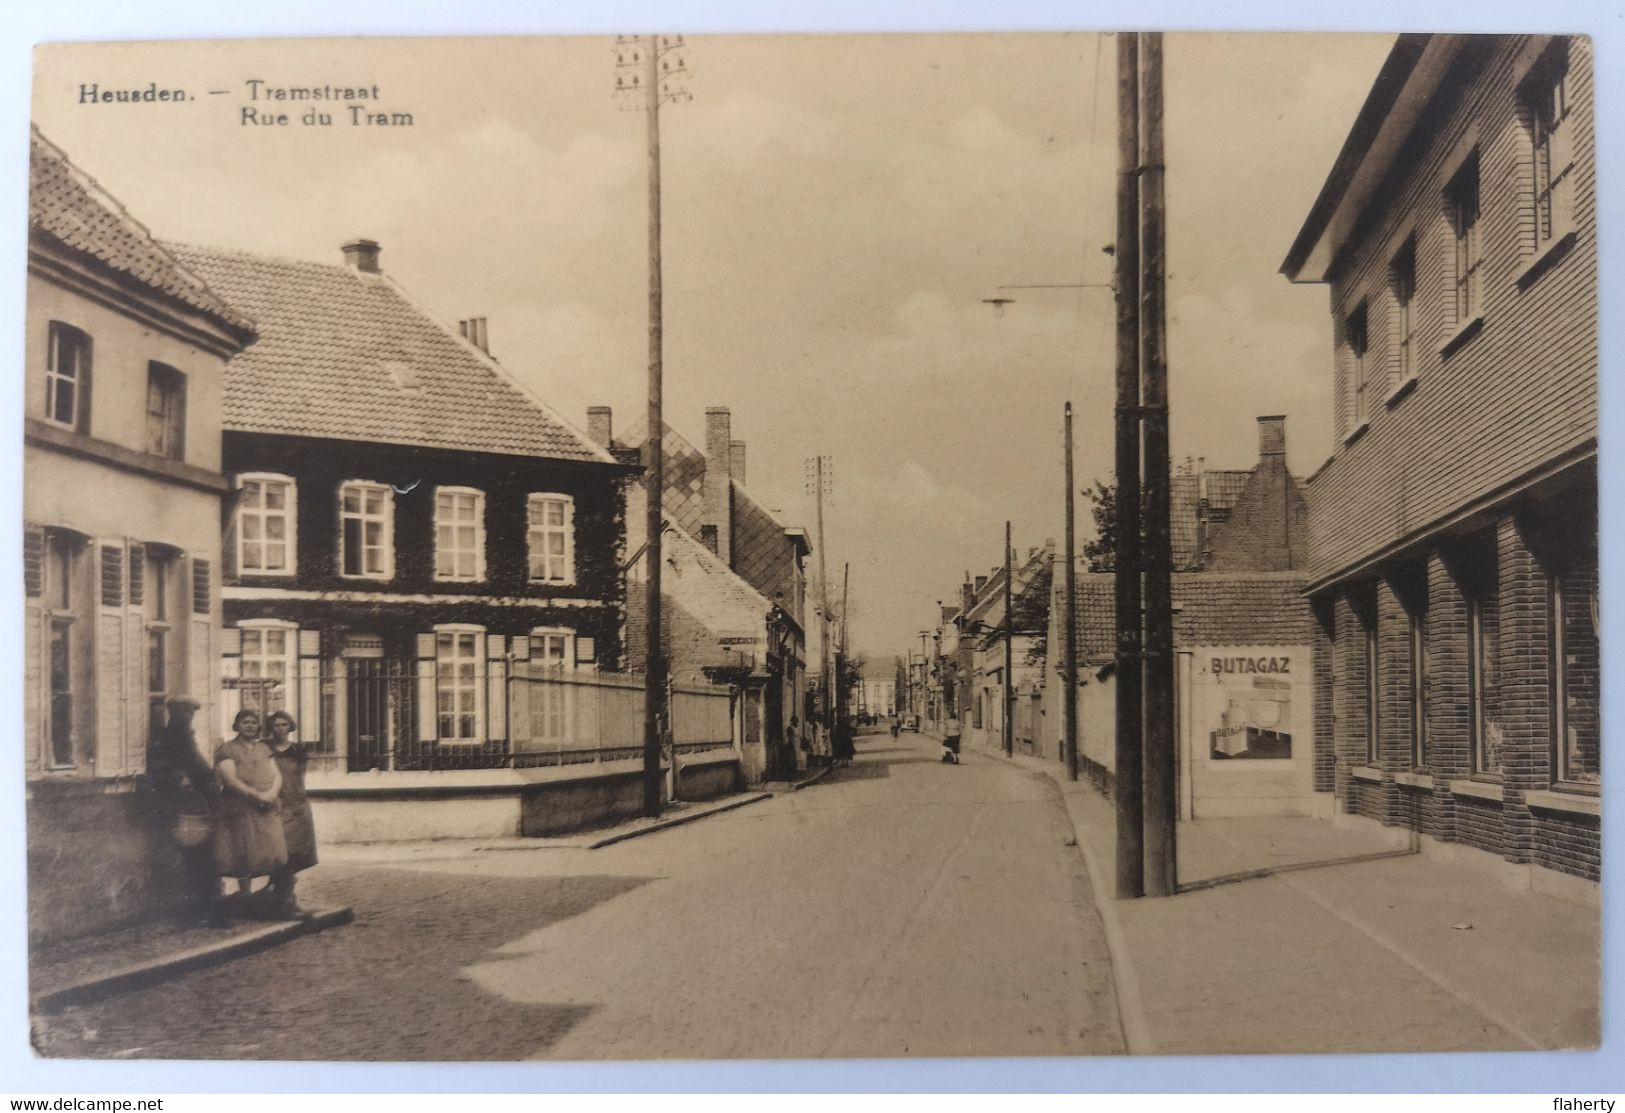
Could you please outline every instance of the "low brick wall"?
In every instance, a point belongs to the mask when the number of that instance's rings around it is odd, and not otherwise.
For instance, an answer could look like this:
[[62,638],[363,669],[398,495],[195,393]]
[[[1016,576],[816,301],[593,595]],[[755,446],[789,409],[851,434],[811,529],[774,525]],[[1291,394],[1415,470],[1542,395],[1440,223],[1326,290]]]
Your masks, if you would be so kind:
[[[557,836],[609,825],[643,813],[643,770],[640,760],[543,769],[334,774],[312,774],[309,786],[319,842],[356,843],[445,839],[484,839]],[[729,750],[716,755],[703,754],[681,760],[679,797],[701,801],[741,790],[743,780],[738,757]]]
[[678,796],[686,801],[706,800],[739,792],[744,788],[744,776],[738,759],[731,751],[719,751],[717,755],[705,754],[679,758]]

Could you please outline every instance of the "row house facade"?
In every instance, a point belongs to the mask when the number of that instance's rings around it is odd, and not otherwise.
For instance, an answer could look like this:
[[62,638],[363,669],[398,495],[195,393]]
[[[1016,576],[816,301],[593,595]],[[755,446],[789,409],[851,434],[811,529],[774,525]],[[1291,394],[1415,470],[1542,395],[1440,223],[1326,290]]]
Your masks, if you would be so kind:
[[26,778],[30,937],[49,939],[89,933],[171,911],[180,896],[168,886],[176,872],[167,832],[152,829],[144,802],[148,746],[170,696],[192,694],[209,710],[218,686],[221,612],[218,553],[225,492],[220,436],[224,366],[255,339],[250,318],[187,271],[112,197],[36,129],[31,136],[24,389],[24,518],[23,759]]
[[[486,349],[483,320],[454,331],[435,320],[380,269],[378,244],[359,239],[343,246],[343,263],[323,264],[175,244],[171,250],[187,269],[256,316],[261,342],[232,360],[226,373],[223,460],[232,498],[224,536],[223,731],[236,706],[286,707],[328,771],[482,768],[538,762],[585,745],[568,681],[579,675],[620,668],[624,484],[637,469],[617,461],[528,392]],[[540,677],[559,682],[532,687],[520,681]]]
[[1505,859],[1538,884],[1599,876],[1601,768],[1596,455],[1598,414],[1597,269],[1591,44],[1567,37],[1404,35],[1396,42],[1282,268],[1291,281],[1327,284],[1333,321],[1336,450],[1310,483],[1309,591],[1327,652],[1315,676],[1319,718],[1335,733],[1335,792],[1343,810]]
[[[1009,716],[1014,751],[1032,754],[1041,729],[1042,662],[1033,658],[1034,649],[1047,632],[1049,576],[1054,560],[1054,542],[1049,540],[1043,548],[1032,548],[1015,568],[1011,587],[1015,621],[1007,621],[1004,604],[1006,570],[1002,567],[962,583],[958,608],[944,608],[944,625],[952,631],[940,641],[944,651],[939,657],[945,699],[957,714],[959,729],[965,745],[989,749],[1003,748],[1006,720]],[[1010,676],[1005,669],[1007,638],[1010,646]]]
[[[808,699],[806,561],[812,546],[804,528],[788,526],[752,496],[747,486],[747,444],[732,437],[731,411],[726,406],[707,409],[704,451],[667,425],[662,433],[662,509],[667,526],[662,619],[668,671],[675,683],[724,685],[734,693],[746,779],[786,777],[806,765],[814,730]],[[630,668],[641,668],[647,642],[643,562],[630,562],[626,636]],[[617,440],[610,407],[591,407],[587,429],[594,440],[631,460],[647,450],[647,423],[639,422]],[[642,485],[631,493],[626,529],[628,550],[637,553],[646,543],[647,521]]]

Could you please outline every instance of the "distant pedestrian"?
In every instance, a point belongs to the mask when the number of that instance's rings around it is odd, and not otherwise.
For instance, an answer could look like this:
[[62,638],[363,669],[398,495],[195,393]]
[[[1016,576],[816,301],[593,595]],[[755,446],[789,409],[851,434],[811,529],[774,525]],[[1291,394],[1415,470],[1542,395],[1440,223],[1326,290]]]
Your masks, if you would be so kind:
[[307,747],[294,739],[298,724],[286,710],[276,710],[267,719],[270,735],[268,743],[281,778],[279,809],[287,855],[286,863],[271,876],[270,890],[277,908],[284,916],[297,917],[303,914],[295,896],[296,874],[317,864],[317,849],[312,809],[306,794],[306,771],[309,759]]
[[267,745],[259,739],[262,721],[258,712],[245,708],[234,718],[235,737],[220,744],[215,751],[215,767],[220,786],[220,822],[214,838],[215,866],[220,877],[237,879],[239,897],[246,899],[252,887],[252,878],[275,874],[287,861],[286,845],[278,812],[281,775]]
[[899,738],[900,726],[900,718],[895,712],[892,716],[890,730],[892,738]]
[[192,721],[200,703],[188,695],[178,695],[166,700],[167,720],[155,713],[160,725],[152,732],[147,762],[147,776],[156,827],[170,837],[180,861],[182,914],[188,919],[211,927],[223,924],[219,879],[215,870],[212,839],[218,824],[218,791],[214,770],[198,750]]

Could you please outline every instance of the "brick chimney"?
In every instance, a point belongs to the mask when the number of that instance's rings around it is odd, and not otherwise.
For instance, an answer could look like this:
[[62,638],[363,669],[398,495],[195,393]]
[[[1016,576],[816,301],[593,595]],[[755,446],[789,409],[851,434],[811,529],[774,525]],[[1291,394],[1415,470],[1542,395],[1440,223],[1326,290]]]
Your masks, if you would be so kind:
[[587,407],[587,432],[590,439],[606,449],[612,447],[612,407],[599,405]]
[[1259,451],[1261,461],[1272,456],[1283,457],[1285,453],[1285,415],[1271,415],[1257,417],[1259,436]]
[[488,355],[490,351],[488,337],[487,318],[482,317],[466,319],[459,321],[459,330],[462,336]]
[[366,273],[380,273],[379,258],[381,250],[380,245],[374,240],[359,238],[343,244],[341,248],[346,265],[358,271]]
[[731,440],[730,445],[730,473],[733,480],[743,485],[747,483],[746,476],[746,442],[742,440]]
[[961,614],[968,614],[974,602],[974,589],[972,584],[969,579],[967,573],[967,579],[961,584]]
[[989,577],[983,575],[975,576],[974,585],[974,594],[979,596],[987,584]]
[[702,489],[703,504],[702,537],[725,563],[731,568],[732,500],[730,481],[732,457],[731,414],[727,407],[711,407],[706,410],[705,467]]

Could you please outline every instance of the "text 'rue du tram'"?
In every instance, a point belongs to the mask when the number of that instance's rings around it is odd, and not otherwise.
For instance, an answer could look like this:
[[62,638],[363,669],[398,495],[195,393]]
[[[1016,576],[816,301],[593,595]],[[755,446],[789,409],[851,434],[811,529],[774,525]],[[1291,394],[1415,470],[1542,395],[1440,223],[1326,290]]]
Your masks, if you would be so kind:
[[[295,125],[306,126],[413,126],[415,121],[411,112],[385,111],[377,106],[381,93],[378,84],[351,86],[342,85],[282,86],[256,78],[245,81],[250,104],[240,106],[240,125],[246,126],[282,127]],[[296,107],[305,102],[309,107]]]

